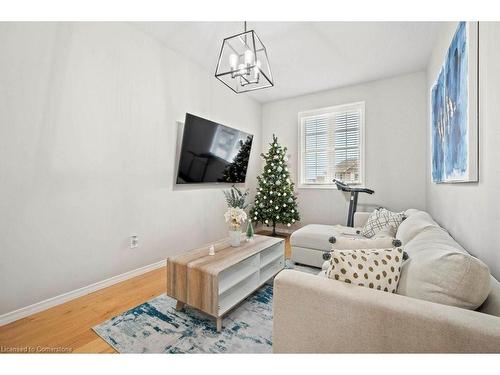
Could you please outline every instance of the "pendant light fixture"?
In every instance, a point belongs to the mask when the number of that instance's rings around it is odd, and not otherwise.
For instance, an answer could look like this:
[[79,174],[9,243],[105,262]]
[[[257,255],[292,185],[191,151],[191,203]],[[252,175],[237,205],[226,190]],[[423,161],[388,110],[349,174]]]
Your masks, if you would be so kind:
[[215,74],[215,77],[221,81],[236,93],[247,92],[274,86],[273,80],[266,49],[257,35],[254,30],[247,31],[247,25],[244,21],[244,32],[224,39],[222,45]]

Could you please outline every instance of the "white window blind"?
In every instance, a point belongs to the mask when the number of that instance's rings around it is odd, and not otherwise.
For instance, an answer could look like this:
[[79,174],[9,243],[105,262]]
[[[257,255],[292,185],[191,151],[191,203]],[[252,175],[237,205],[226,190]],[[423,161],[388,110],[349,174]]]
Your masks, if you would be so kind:
[[363,149],[364,103],[354,103],[346,105],[299,113],[300,139],[300,145],[301,152],[299,161],[301,185],[305,187],[318,185],[329,186],[334,186],[332,179],[338,179],[350,184],[363,184]]

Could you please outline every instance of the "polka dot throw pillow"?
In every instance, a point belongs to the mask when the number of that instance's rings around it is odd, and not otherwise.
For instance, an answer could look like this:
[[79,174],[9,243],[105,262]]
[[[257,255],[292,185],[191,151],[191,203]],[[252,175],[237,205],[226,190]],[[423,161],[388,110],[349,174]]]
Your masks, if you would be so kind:
[[399,247],[394,248],[380,249],[348,250],[333,250],[326,273],[329,278],[360,286],[379,290],[394,293],[396,292],[400,276],[403,259],[403,249]]

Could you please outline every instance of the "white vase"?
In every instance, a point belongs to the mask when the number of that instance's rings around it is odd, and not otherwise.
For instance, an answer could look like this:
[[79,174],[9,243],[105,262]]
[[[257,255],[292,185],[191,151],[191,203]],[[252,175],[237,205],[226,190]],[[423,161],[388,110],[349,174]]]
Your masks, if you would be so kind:
[[236,247],[240,246],[241,242],[241,229],[237,230],[230,230],[229,232],[230,244],[232,247]]

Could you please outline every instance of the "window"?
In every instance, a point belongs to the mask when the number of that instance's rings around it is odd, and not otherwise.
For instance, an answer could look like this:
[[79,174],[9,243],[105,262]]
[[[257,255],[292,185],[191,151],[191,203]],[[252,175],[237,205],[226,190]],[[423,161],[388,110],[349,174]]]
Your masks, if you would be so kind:
[[299,176],[300,180],[299,187],[335,187],[334,178],[349,184],[362,184],[364,180],[364,165],[363,161],[364,147],[364,102],[337,106],[299,113]]

